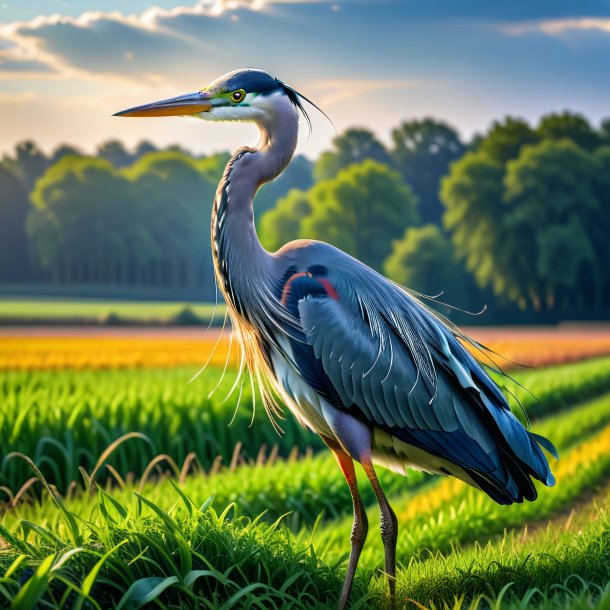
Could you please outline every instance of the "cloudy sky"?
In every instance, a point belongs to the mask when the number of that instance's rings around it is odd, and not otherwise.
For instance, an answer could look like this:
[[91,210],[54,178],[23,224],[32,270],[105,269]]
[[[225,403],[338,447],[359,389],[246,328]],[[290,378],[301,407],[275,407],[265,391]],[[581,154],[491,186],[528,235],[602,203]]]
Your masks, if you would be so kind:
[[[63,141],[91,151],[100,141],[119,137],[131,146],[143,138],[162,144],[178,143],[199,152],[211,152],[257,141],[253,127],[221,124],[211,125],[189,119],[120,119],[109,116],[119,109],[199,89],[222,73],[245,66],[261,67],[303,92],[326,110],[339,131],[350,125],[368,126],[387,142],[390,129],[404,119],[427,116],[441,117],[455,125],[466,138],[488,127],[491,121],[508,113],[534,120],[545,112],[569,109],[585,113],[594,123],[610,114],[610,0],[515,0],[506,3],[487,0],[378,0],[290,1],[240,0],[0,0],[0,151],[9,150],[18,139],[33,138],[49,151]],[[299,150],[313,156],[327,146],[335,130],[320,117],[314,117],[314,133],[308,140],[305,132]]]

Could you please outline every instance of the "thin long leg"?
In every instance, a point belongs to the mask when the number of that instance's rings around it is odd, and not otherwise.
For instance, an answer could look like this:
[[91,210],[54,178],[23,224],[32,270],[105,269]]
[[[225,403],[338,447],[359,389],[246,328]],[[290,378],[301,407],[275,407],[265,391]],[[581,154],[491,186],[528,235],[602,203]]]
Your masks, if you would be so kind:
[[398,525],[396,516],[387,499],[380,484],[371,460],[364,460],[362,465],[372,485],[380,507],[381,519],[381,535],[384,546],[385,554],[385,569],[388,579],[389,589],[393,608],[395,604],[396,564],[396,548],[398,532]]
[[353,502],[354,517],[351,538],[351,549],[347,571],[338,604],[338,610],[345,610],[357,567],[358,561],[368,533],[368,521],[366,513],[358,488],[353,459],[343,450],[339,444],[329,438],[323,437],[324,441],[333,453],[342,471],[350,490]]

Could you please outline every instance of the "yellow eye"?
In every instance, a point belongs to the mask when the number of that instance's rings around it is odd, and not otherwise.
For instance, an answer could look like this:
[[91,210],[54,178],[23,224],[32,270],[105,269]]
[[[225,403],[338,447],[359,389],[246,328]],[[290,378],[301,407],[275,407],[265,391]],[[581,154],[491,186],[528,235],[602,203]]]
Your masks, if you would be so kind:
[[245,98],[246,94],[244,90],[242,88],[231,93],[231,98],[233,102],[237,103],[241,103]]

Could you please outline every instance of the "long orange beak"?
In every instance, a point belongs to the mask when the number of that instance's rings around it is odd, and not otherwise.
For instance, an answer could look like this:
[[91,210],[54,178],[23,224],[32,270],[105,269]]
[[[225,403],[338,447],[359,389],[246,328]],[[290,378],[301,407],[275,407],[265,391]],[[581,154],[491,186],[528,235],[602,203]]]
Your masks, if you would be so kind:
[[213,106],[208,93],[200,90],[199,92],[191,93],[173,98],[135,107],[115,113],[113,116],[128,117],[148,117],[171,116],[178,116],[208,112]]

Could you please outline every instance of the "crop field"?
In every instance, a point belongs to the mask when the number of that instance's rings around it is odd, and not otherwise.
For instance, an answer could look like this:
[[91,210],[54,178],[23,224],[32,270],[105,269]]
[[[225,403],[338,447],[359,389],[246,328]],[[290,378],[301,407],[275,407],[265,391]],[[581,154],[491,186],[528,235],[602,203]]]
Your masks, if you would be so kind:
[[[0,607],[40,608],[334,608],[348,561],[352,506],[349,491],[333,459],[314,435],[300,428],[287,412],[281,436],[274,430],[249,382],[238,379],[233,368],[236,358],[223,337],[208,367],[198,375],[219,337],[195,330],[145,336],[134,331],[99,334],[6,332],[0,339]],[[518,417],[528,416],[533,430],[552,439],[562,459],[550,458],[558,482],[554,488],[539,487],[538,501],[504,507],[455,479],[412,472],[405,478],[381,469],[378,473],[399,520],[397,593],[399,609],[550,609],[610,608],[610,349],[602,347],[608,332],[557,331],[554,350],[530,333],[499,331],[489,330],[480,337],[503,355],[523,353],[539,368],[510,368],[510,379],[498,377]],[[352,608],[388,608],[376,497],[361,471],[359,484],[371,524],[351,598]]]
[[[145,322],[166,320],[179,312],[186,305],[182,303],[143,301],[76,299],[48,298],[44,299],[36,298],[17,298],[3,297],[0,301],[0,318],[45,319],[55,319],[59,320],[72,319],[95,320],[110,314],[114,314],[126,320],[134,320]],[[206,304],[197,304],[190,306],[194,313],[205,319],[211,317],[214,312],[214,305]],[[225,309],[219,305],[219,309]]]

